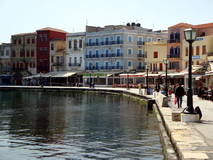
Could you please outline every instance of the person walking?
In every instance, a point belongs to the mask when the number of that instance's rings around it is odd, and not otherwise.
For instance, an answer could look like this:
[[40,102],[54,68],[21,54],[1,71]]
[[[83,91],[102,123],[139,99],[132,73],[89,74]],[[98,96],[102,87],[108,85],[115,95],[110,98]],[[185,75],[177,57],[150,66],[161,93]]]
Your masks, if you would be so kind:
[[177,99],[178,108],[182,108],[182,97],[184,96],[185,92],[184,88],[181,86],[181,83],[179,83],[176,88],[175,91],[175,95]]
[[158,82],[155,87],[155,91],[158,92],[160,91],[160,86]]

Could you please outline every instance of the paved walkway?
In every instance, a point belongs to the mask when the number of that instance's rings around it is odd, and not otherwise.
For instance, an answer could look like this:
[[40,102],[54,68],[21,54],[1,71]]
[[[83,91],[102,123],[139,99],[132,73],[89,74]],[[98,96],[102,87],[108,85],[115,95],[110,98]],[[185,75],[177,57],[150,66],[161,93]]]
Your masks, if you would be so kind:
[[[166,127],[168,132],[170,135],[172,143],[174,144],[178,153],[180,159],[198,159],[200,160],[209,159],[213,160],[213,101],[199,99],[195,94],[193,97],[193,103],[194,107],[199,106],[203,115],[200,122],[195,122],[191,123],[172,121],[172,112],[175,111],[182,112],[185,107],[187,106],[186,102],[188,97],[184,96],[183,98],[183,102],[182,107],[184,108],[179,108],[173,103],[174,99],[174,95],[171,96],[171,101],[169,101],[169,107],[159,107],[162,114],[164,118]],[[138,93],[138,89],[130,89],[130,92]],[[153,96],[147,95],[151,98]]]

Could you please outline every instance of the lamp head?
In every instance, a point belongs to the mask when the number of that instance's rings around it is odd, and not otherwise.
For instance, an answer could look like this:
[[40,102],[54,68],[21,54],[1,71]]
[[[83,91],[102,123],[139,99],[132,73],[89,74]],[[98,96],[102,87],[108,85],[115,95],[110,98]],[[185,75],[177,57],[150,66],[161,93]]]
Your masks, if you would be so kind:
[[188,28],[184,30],[184,36],[186,41],[188,42],[192,42],[196,40],[197,34],[197,30],[193,28]]
[[169,64],[169,59],[165,58],[164,57],[163,62],[166,66],[167,65]]

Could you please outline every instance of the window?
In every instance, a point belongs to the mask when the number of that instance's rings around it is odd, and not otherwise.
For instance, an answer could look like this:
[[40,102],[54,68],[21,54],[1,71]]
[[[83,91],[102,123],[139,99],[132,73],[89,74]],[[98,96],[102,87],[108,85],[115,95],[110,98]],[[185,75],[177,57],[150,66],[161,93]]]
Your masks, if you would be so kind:
[[77,48],[77,40],[74,40],[74,50],[77,50],[78,46]]
[[154,58],[158,58],[158,52],[154,52]]
[[92,39],[88,39],[89,45],[90,46],[92,46]]
[[80,40],[79,41],[79,48],[82,48],[82,42],[84,41]]
[[199,52],[199,46],[196,46],[196,55],[197,55],[201,54]]
[[6,50],[6,56],[9,56],[9,50]]
[[35,38],[32,38],[31,41],[32,44],[35,44]]
[[206,53],[206,45],[202,46],[202,55],[205,55]]
[[185,50],[185,56],[188,56],[188,47],[186,47]]
[[43,42],[43,36],[41,35],[39,36],[40,42]]
[[4,51],[1,51],[1,56],[4,56]]
[[120,48],[117,48],[116,51],[117,57],[120,57],[121,53]]
[[27,37],[27,44],[30,44],[30,37]]
[[34,49],[31,49],[31,57],[34,57]]
[[76,67],[77,64],[77,57],[74,57],[74,63]]
[[105,37],[105,45],[108,45],[109,43],[109,37]]
[[18,42],[18,44],[21,44],[21,39],[19,39]]
[[128,55],[131,55],[132,53],[132,48],[128,48]]
[[42,55],[42,53],[43,49],[41,47],[40,49],[40,55]]
[[163,69],[163,65],[164,64],[160,63],[159,68],[160,71],[164,70]]
[[119,36],[116,37],[117,44],[120,44],[121,42],[121,37]]
[[152,37],[147,37],[147,42],[152,42]]
[[96,55],[95,55],[97,59],[99,56],[99,50],[97,50],[95,51]]
[[44,54],[47,54],[47,48],[45,46],[44,50]]
[[129,62],[128,60],[127,65],[128,68],[132,66],[132,62],[130,60]]
[[72,41],[70,39],[69,44],[69,49],[73,48],[72,47]]
[[47,35],[45,33],[44,38],[44,42],[47,42]]
[[17,40],[15,38],[13,41],[13,44],[16,44],[17,42]]
[[99,45],[99,39],[97,37],[95,40],[95,44],[98,45]]
[[51,43],[51,50],[54,50],[54,45],[55,44]]
[[108,57],[109,57],[109,50],[107,48],[105,51],[105,56]]
[[139,49],[138,52],[138,57],[142,57],[142,49]]
[[20,49],[20,57],[23,57],[24,56],[23,49]]
[[80,57],[80,65],[82,62],[82,57]]
[[133,42],[133,36],[130,36],[129,34],[128,38],[128,42]]
[[29,49],[27,49],[27,53],[26,56],[29,57],[30,53]]

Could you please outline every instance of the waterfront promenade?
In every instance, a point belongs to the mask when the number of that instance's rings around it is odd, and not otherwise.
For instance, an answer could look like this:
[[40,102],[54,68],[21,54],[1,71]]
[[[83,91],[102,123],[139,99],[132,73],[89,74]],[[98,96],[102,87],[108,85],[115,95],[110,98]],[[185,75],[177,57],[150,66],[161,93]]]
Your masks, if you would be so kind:
[[[173,103],[173,99],[174,95],[173,94],[169,103],[169,107],[158,106],[159,113],[164,124],[167,133],[179,157],[178,159],[195,160],[213,159],[213,101],[203,100],[199,99],[197,96],[193,96],[193,101],[194,107],[199,106],[202,112],[202,117],[200,122],[196,122],[190,123],[191,122],[172,121],[172,112],[181,112],[186,106],[186,96],[184,96],[183,101],[183,108],[178,109]],[[128,90],[125,88],[117,88],[97,87],[93,89],[86,87],[56,87],[46,86],[42,89],[54,88],[55,89],[63,89],[70,90],[68,89],[87,90],[100,90],[107,91],[105,90],[114,91],[129,92],[130,94],[140,96],[138,89],[132,89]],[[17,88],[40,88],[42,87],[20,86],[0,86],[0,89],[7,87],[10,88],[16,87]],[[141,95],[149,99],[153,99],[153,95]],[[167,154],[170,152],[168,150]]]

